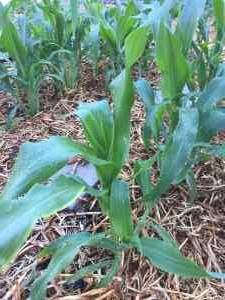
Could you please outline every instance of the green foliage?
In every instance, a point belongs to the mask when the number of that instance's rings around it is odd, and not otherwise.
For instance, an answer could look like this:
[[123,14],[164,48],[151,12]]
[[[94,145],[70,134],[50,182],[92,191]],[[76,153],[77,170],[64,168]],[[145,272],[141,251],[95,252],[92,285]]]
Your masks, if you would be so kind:
[[87,141],[89,142],[94,151],[96,156],[106,160],[109,159],[109,155],[114,134],[114,126],[113,115],[111,111],[108,103],[106,100],[102,100],[102,101],[90,103],[85,103],[80,105],[78,110],[76,114],[77,114],[80,119],[82,123]]
[[158,65],[163,77],[162,82],[162,90],[165,98],[174,99],[181,94],[186,81],[188,77],[188,65],[186,60],[182,53],[181,44],[174,34],[162,23],[161,23],[159,31],[157,36],[156,55]]
[[188,0],[184,1],[184,6],[176,28],[176,32],[180,38],[182,42],[182,48],[184,53],[188,53],[187,52],[191,45],[193,38],[195,32],[200,18],[203,14],[206,1],[206,0],[195,1],[195,0]]
[[14,167],[12,171],[12,174],[2,194],[0,199],[7,201],[11,201],[22,195],[28,191],[35,183],[39,183],[46,180],[62,167],[66,162],[70,158],[80,153],[79,149],[73,141],[68,138],[64,137],[52,137],[47,140],[36,143],[26,142],[21,148]]
[[151,262],[155,266],[160,269],[167,272],[174,273],[186,279],[191,278],[205,278],[210,277],[208,273],[188,259],[183,257],[180,253],[179,249],[172,244],[165,241],[158,240],[153,238],[142,238],[141,241],[143,249],[143,255],[147,257]]
[[51,261],[43,275],[34,283],[31,295],[31,300],[40,300],[45,299],[46,290],[48,282],[50,282],[58,273],[62,272],[69,263],[71,263],[74,257],[79,251],[81,246],[85,246],[88,245],[91,239],[91,234],[87,233],[78,233],[77,235],[66,237],[59,239],[52,245],[51,244],[49,248],[45,248],[43,252],[39,255],[44,256],[50,255],[53,256]]
[[10,203],[4,200],[0,202],[1,216],[0,229],[2,238],[0,244],[0,264],[1,268],[5,267],[12,259],[28,237],[34,224],[41,216],[46,218],[60,210],[66,207],[71,203],[85,190],[84,186],[79,184],[71,178],[60,177],[49,186],[45,186],[37,184],[33,186],[25,196]]
[[[90,59],[94,64],[97,71],[98,59],[109,56],[116,68],[111,70],[117,77],[111,82],[112,103],[105,100],[80,104],[75,114],[80,118],[86,140],[84,144],[80,144],[67,137],[52,137],[47,140],[35,143],[26,143],[21,148],[11,175],[0,197],[0,269],[6,268],[13,259],[28,237],[35,223],[41,218],[47,218],[74,202],[86,190],[97,199],[103,214],[109,218],[109,228],[101,234],[79,233],[59,238],[41,251],[39,257],[51,256],[51,260],[45,272],[34,282],[30,299],[45,299],[48,283],[68,266],[83,246],[106,249],[112,253],[111,259],[101,261],[85,267],[69,278],[70,283],[101,268],[108,271],[98,285],[103,287],[113,280],[120,267],[123,252],[134,247],[155,266],[161,270],[175,274],[185,279],[194,278],[223,278],[224,274],[208,272],[182,255],[176,243],[165,229],[158,225],[150,224],[160,238],[143,237],[141,230],[145,227],[149,227],[148,217],[152,209],[171,185],[177,184],[185,179],[191,187],[191,198],[197,197],[192,165],[212,156],[225,157],[224,145],[220,146],[211,145],[210,141],[220,130],[225,129],[225,113],[219,102],[225,98],[224,73],[223,67],[219,68],[224,39],[224,1],[212,1],[217,38],[211,49],[204,22],[209,20],[205,11],[206,1],[174,1],[170,0],[148,3],[138,6],[136,1],[129,1],[127,5],[107,8],[101,2],[85,1],[85,12],[80,12],[80,1],[70,1],[70,10],[63,9],[59,1],[45,0],[33,6],[29,13],[32,19],[37,12],[43,23],[30,26],[28,35],[25,31],[20,32],[20,25],[10,21],[10,10],[14,5],[18,8],[18,3],[14,0],[10,9],[0,5],[0,30],[1,50],[5,52],[4,65],[0,65],[0,79],[4,86],[17,92],[20,102],[24,95],[30,111],[34,115],[39,109],[37,98],[44,74],[56,82],[60,90],[73,88],[78,76],[79,66],[82,55],[88,44],[88,38],[93,44],[93,52]],[[151,35],[155,38],[156,45],[154,51],[157,65],[162,76],[162,91],[156,91],[147,81],[140,78],[134,83],[144,105],[146,116],[143,132],[143,139],[147,152],[153,141],[156,146],[155,155],[147,160],[134,161],[134,178],[140,187],[145,211],[137,222],[133,221],[128,182],[118,179],[121,171],[129,156],[131,125],[131,114],[134,102],[134,87],[131,68],[148,52]],[[100,184],[100,191],[95,191],[75,175],[61,176],[57,179],[48,180],[72,158],[80,154],[86,161],[95,166]],[[152,167],[158,165],[159,179],[154,185],[151,178]],[[8,72],[12,59],[15,72]]]
[[126,182],[115,180],[114,180],[112,184],[111,191],[110,217],[111,219],[113,229],[122,241],[128,241],[131,239],[133,232],[133,227],[131,215],[131,211],[129,195],[129,186]]
[[15,75],[13,75],[5,68],[5,77],[8,77],[13,83],[13,87],[9,91],[13,93],[16,98],[18,103],[22,105],[27,113],[32,115],[36,114],[39,110],[40,105],[39,96],[39,91],[41,83],[41,79],[44,65],[47,63],[39,58],[38,59],[37,51],[35,51],[33,43],[22,39],[16,27],[10,20],[7,9],[1,7],[0,17],[2,25],[2,31],[0,35],[0,42],[2,50],[7,53],[13,59],[15,63],[15,67],[11,63],[10,69],[15,68]]
[[139,28],[132,32],[131,33],[127,38],[125,42],[125,50],[126,64],[128,68],[131,68],[133,65],[140,57],[144,51],[146,44],[148,36],[148,29],[144,27],[143,28]]

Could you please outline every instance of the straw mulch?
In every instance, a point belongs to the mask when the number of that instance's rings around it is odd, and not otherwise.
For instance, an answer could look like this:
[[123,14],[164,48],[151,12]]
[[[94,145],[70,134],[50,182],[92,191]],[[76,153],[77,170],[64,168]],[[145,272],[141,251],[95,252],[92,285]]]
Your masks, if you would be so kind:
[[[193,204],[188,199],[188,190],[186,186],[172,187],[159,204],[155,208],[153,214],[149,217],[165,227],[179,244],[183,254],[191,258],[211,271],[225,271],[225,218],[225,161],[219,160],[214,160],[207,163],[197,166],[195,171],[197,178],[198,191],[199,197]],[[182,280],[173,275],[166,274],[156,269],[144,258],[134,251],[130,251],[124,255],[120,270],[111,285],[104,289],[96,289],[95,284],[102,275],[100,271],[91,277],[69,285],[66,283],[66,279],[79,268],[102,258],[108,254],[95,249],[83,249],[73,263],[49,285],[48,294],[49,299],[73,300],[78,299],[153,299],[196,299],[200,300],[207,299],[225,299],[225,283],[215,280]],[[85,66],[83,70],[83,79],[78,85],[77,89],[57,98],[45,94],[45,105],[43,112],[32,118],[21,117],[17,119],[18,122],[12,130],[5,132],[4,127],[6,112],[12,100],[4,94],[0,94],[0,129],[1,133],[0,144],[0,188],[2,189],[8,177],[20,145],[26,141],[37,141],[52,135],[67,135],[82,142],[83,134],[78,120],[71,115],[79,102],[92,99],[98,100],[106,96],[103,77],[94,78],[89,67]],[[41,249],[59,236],[85,230],[93,232],[105,229],[108,225],[108,220],[100,212],[95,199],[90,199],[85,202],[77,213],[65,210],[47,220],[40,220],[36,225],[30,238],[19,252],[15,261],[8,269],[0,274],[0,299],[27,299],[33,278],[41,274],[47,267],[49,259],[36,260],[36,255]],[[132,144],[130,154],[130,159],[125,166],[121,175],[125,180],[129,181],[132,174],[132,165],[134,160],[149,157],[144,149],[141,137],[141,129],[143,125],[144,115],[143,108],[140,102],[136,101],[132,117]],[[133,204],[133,217],[135,221],[142,210],[140,200],[140,191],[133,181],[130,182]],[[153,235],[151,231],[143,230],[144,235]],[[153,78],[152,73],[147,75],[152,81],[157,79]]]

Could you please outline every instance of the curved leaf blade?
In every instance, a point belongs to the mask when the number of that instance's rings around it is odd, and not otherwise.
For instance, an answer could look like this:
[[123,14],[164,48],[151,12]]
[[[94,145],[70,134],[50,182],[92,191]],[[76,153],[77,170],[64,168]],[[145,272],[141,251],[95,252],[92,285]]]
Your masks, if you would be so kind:
[[115,78],[111,84],[111,88],[113,97],[114,105],[114,115],[113,113],[115,127],[114,138],[112,147],[111,152],[111,160],[115,163],[116,167],[115,171],[113,175],[116,177],[120,170],[125,160],[127,159],[129,150],[130,142],[130,125],[131,111],[134,101],[134,95],[133,84],[130,72],[130,70],[124,70],[119,76]]
[[196,109],[180,109],[180,116],[178,124],[173,134],[166,144],[161,159],[160,178],[158,183],[152,192],[151,197],[151,201],[155,202],[159,198],[161,194],[165,193],[169,187],[176,179],[185,167],[188,159],[191,154],[197,138],[199,117]]
[[25,193],[31,188],[33,184],[42,182],[47,179],[57,171],[64,166],[67,160],[81,152],[76,143],[75,143],[70,139],[66,137],[50,137],[49,139],[36,143],[26,142],[21,148],[15,164],[13,168],[12,173],[1,195],[0,200],[8,201],[15,199]]
[[191,278],[206,278],[210,277],[208,273],[202,268],[190,260],[182,256],[178,248],[171,244],[165,241],[158,240],[154,238],[143,238],[141,239],[143,250],[143,255],[147,257],[151,261],[153,265],[162,270],[171,273],[173,273],[186,279]]
[[55,242],[55,252],[50,254],[53,256],[49,264],[47,269],[42,276],[35,281],[32,290],[30,298],[32,300],[42,300],[46,299],[46,291],[48,282],[54,279],[54,277],[65,269],[72,261],[79,251],[80,247],[84,246],[88,244],[91,238],[91,234],[86,232],[82,232],[84,233],[79,233],[70,237],[71,236],[61,239],[59,239],[60,243]]
[[197,103],[197,105],[198,109],[202,112],[206,112],[209,110],[221,100],[225,98],[225,81],[224,77],[218,77],[216,78],[215,78],[208,84],[206,88],[202,93]]
[[0,247],[0,268],[5,268],[15,256],[17,252],[23,244],[30,233],[35,222],[42,217],[48,217],[58,211],[69,206],[72,203],[85,191],[85,187],[69,177],[65,177],[61,176],[50,185],[47,186],[36,184],[32,188],[24,197],[9,203],[5,201],[0,202],[0,230],[1,234]]
[[176,32],[175,34],[179,36],[182,42],[182,46],[184,53],[186,53],[190,46],[198,23],[199,18],[201,17],[204,11],[206,0],[185,0],[184,2],[184,6],[176,28]]
[[212,109],[212,110],[205,113],[201,113],[200,115],[199,130],[198,137],[199,141],[209,142],[213,136],[214,136],[220,132],[220,131],[225,130],[225,112],[222,110],[218,108],[219,109]]
[[187,61],[186,60],[182,53],[181,48],[179,41],[173,33],[162,23],[160,27],[159,32],[157,37],[156,50],[156,57],[157,63],[162,74],[163,78],[161,83],[164,96],[171,100],[175,98],[180,94],[181,94],[189,73]]
[[225,22],[225,1],[223,0],[213,0],[213,4],[214,12],[216,20],[216,22],[218,30],[224,30]]
[[125,51],[126,67],[130,68],[136,63],[143,53],[147,42],[148,35],[149,29],[146,27],[141,27],[131,32],[127,37],[125,41]]

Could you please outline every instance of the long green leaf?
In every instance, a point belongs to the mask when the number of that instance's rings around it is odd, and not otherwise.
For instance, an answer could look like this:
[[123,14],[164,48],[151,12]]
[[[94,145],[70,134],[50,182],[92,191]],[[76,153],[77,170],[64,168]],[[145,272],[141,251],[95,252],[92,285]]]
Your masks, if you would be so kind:
[[47,179],[62,167],[63,167],[68,159],[80,153],[81,152],[77,147],[75,143],[70,139],[66,137],[52,137],[46,140],[36,143],[26,142],[21,148],[15,164],[13,168],[12,174],[9,179],[1,195],[1,199],[6,200],[4,201],[15,199],[19,196],[27,192],[31,188],[33,184],[41,182]]
[[199,126],[198,140],[200,141],[209,142],[213,136],[214,136],[220,132],[220,131],[225,130],[225,112],[222,110],[218,108],[219,109],[211,109],[211,111],[205,113],[201,113],[200,115]]
[[186,53],[190,46],[198,23],[199,18],[201,17],[204,11],[206,0],[185,0],[183,10],[178,22],[176,29],[176,33],[175,34],[179,36],[181,40],[184,53]]
[[83,233],[79,233],[75,235],[67,237],[60,241],[57,248],[57,241],[56,241],[54,253],[51,253],[53,256],[49,264],[47,269],[41,277],[36,280],[33,286],[30,298],[32,300],[42,300],[46,299],[46,293],[47,285],[50,281],[54,279],[54,277],[65,269],[72,261],[79,251],[82,246],[88,245],[91,238],[91,234],[85,232]]
[[143,53],[146,46],[148,35],[149,29],[146,27],[141,27],[131,32],[128,36],[125,41],[125,51],[126,67],[130,68],[136,63]]
[[214,12],[216,20],[216,23],[218,30],[224,30],[225,24],[225,1],[223,0],[213,0],[213,4]]
[[221,100],[225,98],[225,81],[224,77],[219,77],[215,78],[208,84],[206,88],[202,93],[197,103],[197,105],[198,109],[202,112],[207,112]]
[[96,234],[92,235],[89,233],[86,232],[82,233],[78,233],[62,237],[61,237],[43,249],[38,257],[52,256],[52,259],[47,269],[40,278],[35,281],[31,295],[31,300],[39,300],[45,299],[45,295],[48,282],[50,282],[54,277],[65,269],[71,262],[78,252],[80,247],[85,246],[95,247],[100,248],[106,249],[110,251],[114,254],[114,258],[110,261],[102,261],[98,263],[88,266],[80,270],[73,276],[68,280],[70,281],[77,280],[88,273],[96,270],[102,267],[111,266],[107,274],[100,283],[101,286],[104,286],[111,282],[113,278],[116,274],[119,268],[121,261],[121,249],[119,244],[107,238],[106,238],[104,234]]
[[111,192],[110,207],[110,217],[115,233],[124,241],[129,241],[133,233],[133,225],[131,213],[131,209],[129,195],[129,185],[125,182],[117,180],[114,180],[112,184]]
[[2,26],[2,33],[0,39],[0,43],[2,48],[7,52],[8,52],[9,56],[14,59],[17,65],[18,69],[23,75],[24,77],[28,74],[26,74],[27,56],[28,55],[27,50],[20,37],[14,25],[5,14],[1,15],[0,15]]
[[171,138],[167,142],[163,151],[161,159],[160,178],[158,183],[153,190],[151,195],[151,199],[154,203],[160,195],[166,192],[169,187],[176,179],[185,167],[188,159],[192,152],[194,145],[196,141],[198,130],[198,113],[196,109],[181,109],[179,122]]
[[206,148],[206,153],[214,157],[225,158],[225,144],[221,144],[223,145],[208,145],[210,146]]
[[14,258],[17,252],[23,244],[30,233],[35,222],[42,217],[47,217],[64,208],[69,206],[85,189],[84,185],[79,184],[71,178],[61,176],[50,185],[46,186],[37,184],[23,197],[10,203],[4,201],[0,203],[0,230],[1,234],[0,247],[0,267],[3,268]]
[[124,162],[128,156],[130,141],[129,143],[130,135],[130,125],[131,111],[134,101],[134,96],[133,83],[131,77],[130,70],[124,70],[111,84],[112,91],[114,104],[114,122],[115,130],[113,143],[111,151],[111,160],[115,163],[117,167],[115,170],[114,176],[117,176]]
[[134,168],[135,174],[135,178],[137,182],[140,187],[142,192],[142,196],[144,201],[148,201],[150,195],[152,190],[152,186],[150,180],[150,170],[154,161],[155,160],[147,160],[145,161],[139,160],[135,162]]
[[70,0],[70,6],[72,18],[73,30],[73,35],[75,38],[76,34],[77,27],[78,21],[78,11],[80,3],[79,2],[81,1],[77,0]]
[[162,23],[157,37],[156,50],[156,55],[157,63],[161,72],[163,77],[162,82],[162,88],[164,96],[170,100],[177,97],[180,93],[181,94],[189,73],[187,63],[182,53],[181,48],[179,41],[173,33]]
[[147,257],[151,262],[155,266],[160,269],[164,271],[178,275],[185,279],[192,278],[205,278],[210,277],[208,273],[202,268],[190,260],[182,256],[182,255],[177,247],[165,241],[158,240],[154,238],[143,238],[141,239],[143,250],[143,255]]
[[119,20],[116,27],[116,31],[117,43],[122,46],[124,42],[124,40],[129,33],[133,30],[135,25],[137,22],[138,21],[133,18],[134,17],[120,16]]

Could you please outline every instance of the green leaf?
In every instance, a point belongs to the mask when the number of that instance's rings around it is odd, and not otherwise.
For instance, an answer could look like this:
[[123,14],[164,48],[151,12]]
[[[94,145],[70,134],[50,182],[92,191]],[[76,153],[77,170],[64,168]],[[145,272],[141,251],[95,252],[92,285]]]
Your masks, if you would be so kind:
[[189,72],[187,63],[183,55],[181,50],[181,46],[175,35],[163,24],[161,24],[159,32],[157,37],[156,50],[156,55],[157,63],[162,74],[163,79],[162,80],[162,88],[164,96],[165,97],[171,100],[175,98],[182,93],[182,91],[188,77]]
[[125,16],[120,16],[119,20],[117,24],[116,29],[117,42],[119,45],[123,45],[124,41],[124,40],[126,37],[132,30],[137,22],[134,18]]
[[176,28],[176,32],[175,35],[179,37],[181,40],[182,48],[184,52],[185,54],[189,48],[190,47],[192,42],[193,36],[196,30],[199,18],[201,17],[204,11],[206,0],[185,0],[184,2],[184,6]]
[[72,17],[73,31],[73,35],[75,38],[76,34],[77,26],[78,22],[78,18],[79,2],[81,1],[77,0],[70,0],[70,8]]
[[42,300],[46,299],[46,293],[47,285],[50,281],[54,279],[55,276],[61,272],[71,263],[74,258],[78,253],[81,247],[89,244],[91,238],[91,234],[85,232],[83,233],[78,233],[78,234],[61,239],[59,244],[57,246],[57,240],[55,244],[55,252],[50,254],[54,256],[53,257],[50,262],[47,269],[42,276],[35,281],[32,290],[30,298],[32,300]]
[[162,194],[166,192],[169,187],[176,179],[185,167],[189,157],[195,144],[198,131],[198,113],[196,109],[189,109],[185,108],[180,110],[179,118],[179,122],[175,130],[172,135],[167,142],[163,151],[161,159],[160,178],[158,183],[153,190],[151,195],[151,199],[154,203],[158,198]]
[[112,265],[112,261],[110,260],[102,260],[102,261],[95,263],[89,265],[84,267],[79,270],[73,275],[68,279],[68,283],[72,283],[77,281],[85,277],[86,277],[92,273],[97,271],[103,268],[107,268],[111,266]]
[[20,37],[14,25],[9,19],[7,15],[8,14],[4,12],[0,14],[0,22],[2,25],[2,33],[0,39],[1,48],[4,48],[5,51],[8,52],[9,56],[14,59],[19,69],[25,77],[27,75],[26,72],[25,67],[27,63],[27,54],[28,56],[27,50]]
[[215,78],[208,84],[206,88],[202,93],[197,103],[197,105],[198,109],[202,112],[207,112],[221,100],[225,98],[225,81],[224,77],[219,77]]
[[0,230],[1,234],[0,247],[0,267],[3,268],[12,260],[31,232],[32,227],[37,220],[42,217],[47,217],[68,206],[75,201],[85,189],[84,185],[79,184],[71,178],[61,176],[50,185],[47,186],[36,184],[32,188],[24,197],[9,203],[5,201],[0,202]]
[[192,169],[190,169],[187,174],[186,177],[186,182],[188,186],[189,190],[188,197],[191,202],[194,202],[197,198],[198,194],[196,181],[195,176],[195,175]]
[[13,168],[12,173],[1,195],[0,200],[6,201],[15,199],[25,193],[31,188],[33,184],[41,182],[47,179],[57,171],[64,166],[68,159],[82,152],[78,149],[76,144],[70,139],[66,137],[52,137],[46,140],[36,143],[26,142],[21,148],[15,164]]
[[165,102],[166,103],[155,104],[152,108],[148,113],[145,121],[143,133],[143,137],[146,149],[147,148],[148,148],[150,139],[153,138],[157,141],[158,140],[160,136],[160,132],[162,128],[163,123],[163,119],[166,112],[169,112],[170,108],[169,103]]
[[213,0],[213,4],[214,12],[216,20],[216,23],[218,30],[224,30],[225,24],[225,1],[223,0]]
[[210,146],[206,148],[206,150],[207,154],[208,154],[214,157],[225,158],[225,144],[221,144],[223,145],[208,145]]
[[206,278],[210,277],[206,271],[202,268],[190,260],[182,256],[178,248],[174,246],[170,243],[152,238],[143,238],[141,239],[143,250],[143,255],[149,259],[153,265],[162,270],[171,273],[173,273],[186,279],[191,278]]
[[209,142],[213,136],[217,135],[219,132],[225,129],[225,112],[222,110],[218,108],[219,109],[211,109],[211,111],[205,113],[201,113],[200,115],[199,126],[198,140],[200,141]]
[[110,25],[109,25],[105,22],[101,22],[100,25],[100,34],[104,42],[105,40],[109,46],[112,51],[113,49],[114,54],[117,54],[117,40],[116,33]]
[[53,256],[51,261],[47,269],[40,278],[35,281],[33,289],[31,295],[31,300],[41,299],[45,299],[45,292],[48,284],[56,275],[64,270],[71,262],[78,252],[80,247],[85,246],[101,248],[106,249],[113,252],[115,256],[111,261],[107,260],[85,267],[81,269],[73,276],[69,278],[69,282],[77,280],[81,278],[91,272],[103,267],[107,267],[111,265],[107,275],[103,278],[99,285],[104,286],[111,282],[118,271],[121,261],[121,252],[122,250],[118,243],[117,243],[107,238],[106,239],[104,234],[96,234],[92,235],[89,233],[83,232],[85,233],[78,233],[59,238],[54,242],[49,245],[42,250],[39,257],[49,256],[47,255]]
[[161,22],[162,23],[166,24],[170,18],[170,11],[176,3],[176,1],[172,0],[165,0],[162,5],[157,8],[154,8],[151,13],[150,16],[150,20],[153,32],[155,37],[157,36],[160,26]]
[[147,80],[141,78],[135,82],[135,88],[136,88],[139,95],[144,104],[146,113],[147,112],[151,110],[151,109],[155,104],[155,97],[154,92],[150,84]]
[[145,49],[147,41],[149,30],[147,27],[141,27],[131,32],[128,36],[125,41],[125,51],[126,67],[130,68],[136,63],[143,53]]
[[153,160],[149,160],[145,161],[139,160],[136,161],[134,166],[135,178],[138,184],[141,188],[142,193],[143,201],[147,201],[148,200],[152,190],[152,186],[150,180],[150,170],[154,162],[154,158]]
[[110,217],[113,229],[114,229],[115,233],[119,236],[122,241],[129,241],[133,233],[133,226],[131,208],[130,204],[129,191],[129,186],[126,182],[117,180],[114,180],[112,184],[111,192],[110,207]]
[[144,104],[146,116],[143,132],[143,141],[144,139],[145,148],[148,149],[149,145],[149,141],[152,137],[156,139],[158,138],[160,128],[161,128],[162,121],[163,115],[165,111],[167,108],[167,104],[165,103],[155,104],[155,97],[154,92],[150,85],[147,81],[143,79],[139,79],[139,80],[135,82],[135,86]]
[[113,96],[114,108],[114,115],[113,113],[114,120],[114,124],[115,130],[113,143],[111,151],[111,159],[117,166],[114,173],[114,177],[116,177],[120,171],[122,167],[124,162],[128,157],[129,148],[130,142],[130,126],[131,110],[134,102],[134,98],[133,83],[131,77],[130,70],[125,70],[117,77],[115,78],[111,84],[111,88]]
[[109,157],[109,152],[111,149],[114,133],[114,128],[113,115],[110,109],[108,102],[104,100],[90,103],[82,103],[79,107],[76,113],[82,122],[84,129],[86,137],[93,149],[97,157],[107,160]]

